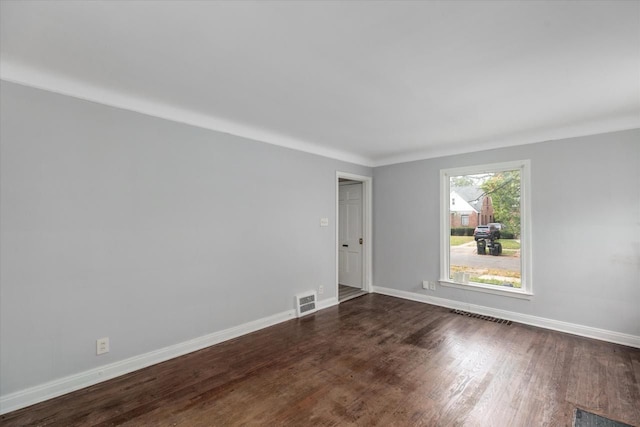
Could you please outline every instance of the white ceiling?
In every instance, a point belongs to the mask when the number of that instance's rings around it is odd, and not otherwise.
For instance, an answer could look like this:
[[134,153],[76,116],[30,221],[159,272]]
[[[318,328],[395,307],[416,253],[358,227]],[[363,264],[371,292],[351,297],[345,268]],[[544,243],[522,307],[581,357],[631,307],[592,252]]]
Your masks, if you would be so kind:
[[367,165],[377,165],[560,138],[640,127],[640,1],[371,1],[235,1],[1,1],[0,75],[3,79],[276,144]]

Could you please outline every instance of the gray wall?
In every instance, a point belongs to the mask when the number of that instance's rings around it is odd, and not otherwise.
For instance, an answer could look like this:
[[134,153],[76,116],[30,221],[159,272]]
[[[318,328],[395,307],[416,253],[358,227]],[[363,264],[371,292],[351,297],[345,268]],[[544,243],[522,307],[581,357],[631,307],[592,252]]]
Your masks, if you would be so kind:
[[[335,296],[335,170],[371,175],[371,169],[3,82],[0,110],[0,391],[2,395],[291,309],[293,294],[323,284],[326,298]],[[635,130],[387,166],[374,169],[374,284],[640,336],[640,130]],[[519,159],[532,160],[533,275],[534,299],[526,301],[441,287],[435,292],[421,290],[421,281],[439,278],[439,169]],[[95,338],[110,336],[111,353],[95,357]],[[319,217],[330,217],[329,228],[319,228]]]
[[[316,156],[3,82],[1,87],[0,268],[0,391],[1,395],[292,309],[294,293],[324,285],[324,298],[335,296],[335,170],[371,176],[371,169]],[[111,338],[111,353],[95,356],[95,339],[105,336]],[[319,217],[330,217],[330,227],[319,228]]]
[[[373,277],[374,285],[439,297],[634,335],[640,337],[640,129],[515,147],[379,167],[374,169],[374,242]],[[439,173],[440,169],[523,159],[531,159],[533,299],[529,301],[439,286],[436,292],[421,289],[421,281],[439,279]]]

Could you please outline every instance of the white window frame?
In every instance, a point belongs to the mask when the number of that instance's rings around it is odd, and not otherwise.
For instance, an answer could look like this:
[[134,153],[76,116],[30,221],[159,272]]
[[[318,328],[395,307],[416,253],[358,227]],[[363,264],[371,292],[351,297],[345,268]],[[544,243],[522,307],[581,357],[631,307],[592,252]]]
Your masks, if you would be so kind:
[[[440,247],[441,258],[440,275],[440,284],[444,286],[523,299],[530,299],[533,295],[533,289],[531,277],[531,209],[530,196],[531,192],[530,179],[530,160],[513,161],[446,169],[440,170],[440,188],[441,192],[440,205]],[[455,176],[496,172],[520,169],[521,187],[520,191],[521,227],[521,288],[508,288],[495,285],[477,283],[473,282],[465,283],[455,282],[450,276],[450,214],[449,210],[450,186],[450,177]]]

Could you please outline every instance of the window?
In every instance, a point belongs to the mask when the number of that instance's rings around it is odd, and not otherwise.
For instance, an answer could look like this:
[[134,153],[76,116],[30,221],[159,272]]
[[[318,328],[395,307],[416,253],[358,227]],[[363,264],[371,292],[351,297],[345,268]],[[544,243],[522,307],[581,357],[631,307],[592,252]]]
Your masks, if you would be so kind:
[[[519,161],[441,170],[441,285],[522,298],[528,298],[532,293],[530,273],[530,248],[531,243],[529,189],[530,161]],[[460,228],[454,219],[459,216],[460,225],[467,228]],[[471,227],[475,227],[473,236],[469,236]],[[474,218],[470,228],[470,217]],[[460,203],[453,203],[454,198]]]

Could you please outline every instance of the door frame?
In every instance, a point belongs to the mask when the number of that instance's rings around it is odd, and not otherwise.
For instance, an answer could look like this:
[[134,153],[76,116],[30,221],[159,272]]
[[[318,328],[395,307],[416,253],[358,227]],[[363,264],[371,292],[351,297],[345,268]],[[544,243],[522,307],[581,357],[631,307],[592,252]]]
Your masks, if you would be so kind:
[[338,298],[339,292],[339,189],[339,178],[362,182],[362,216],[363,236],[362,289],[366,292],[372,292],[372,193],[372,177],[359,175],[346,172],[336,171],[335,186],[336,209],[335,230],[336,236],[334,248],[335,250],[335,261],[336,271],[335,284],[336,298]]

